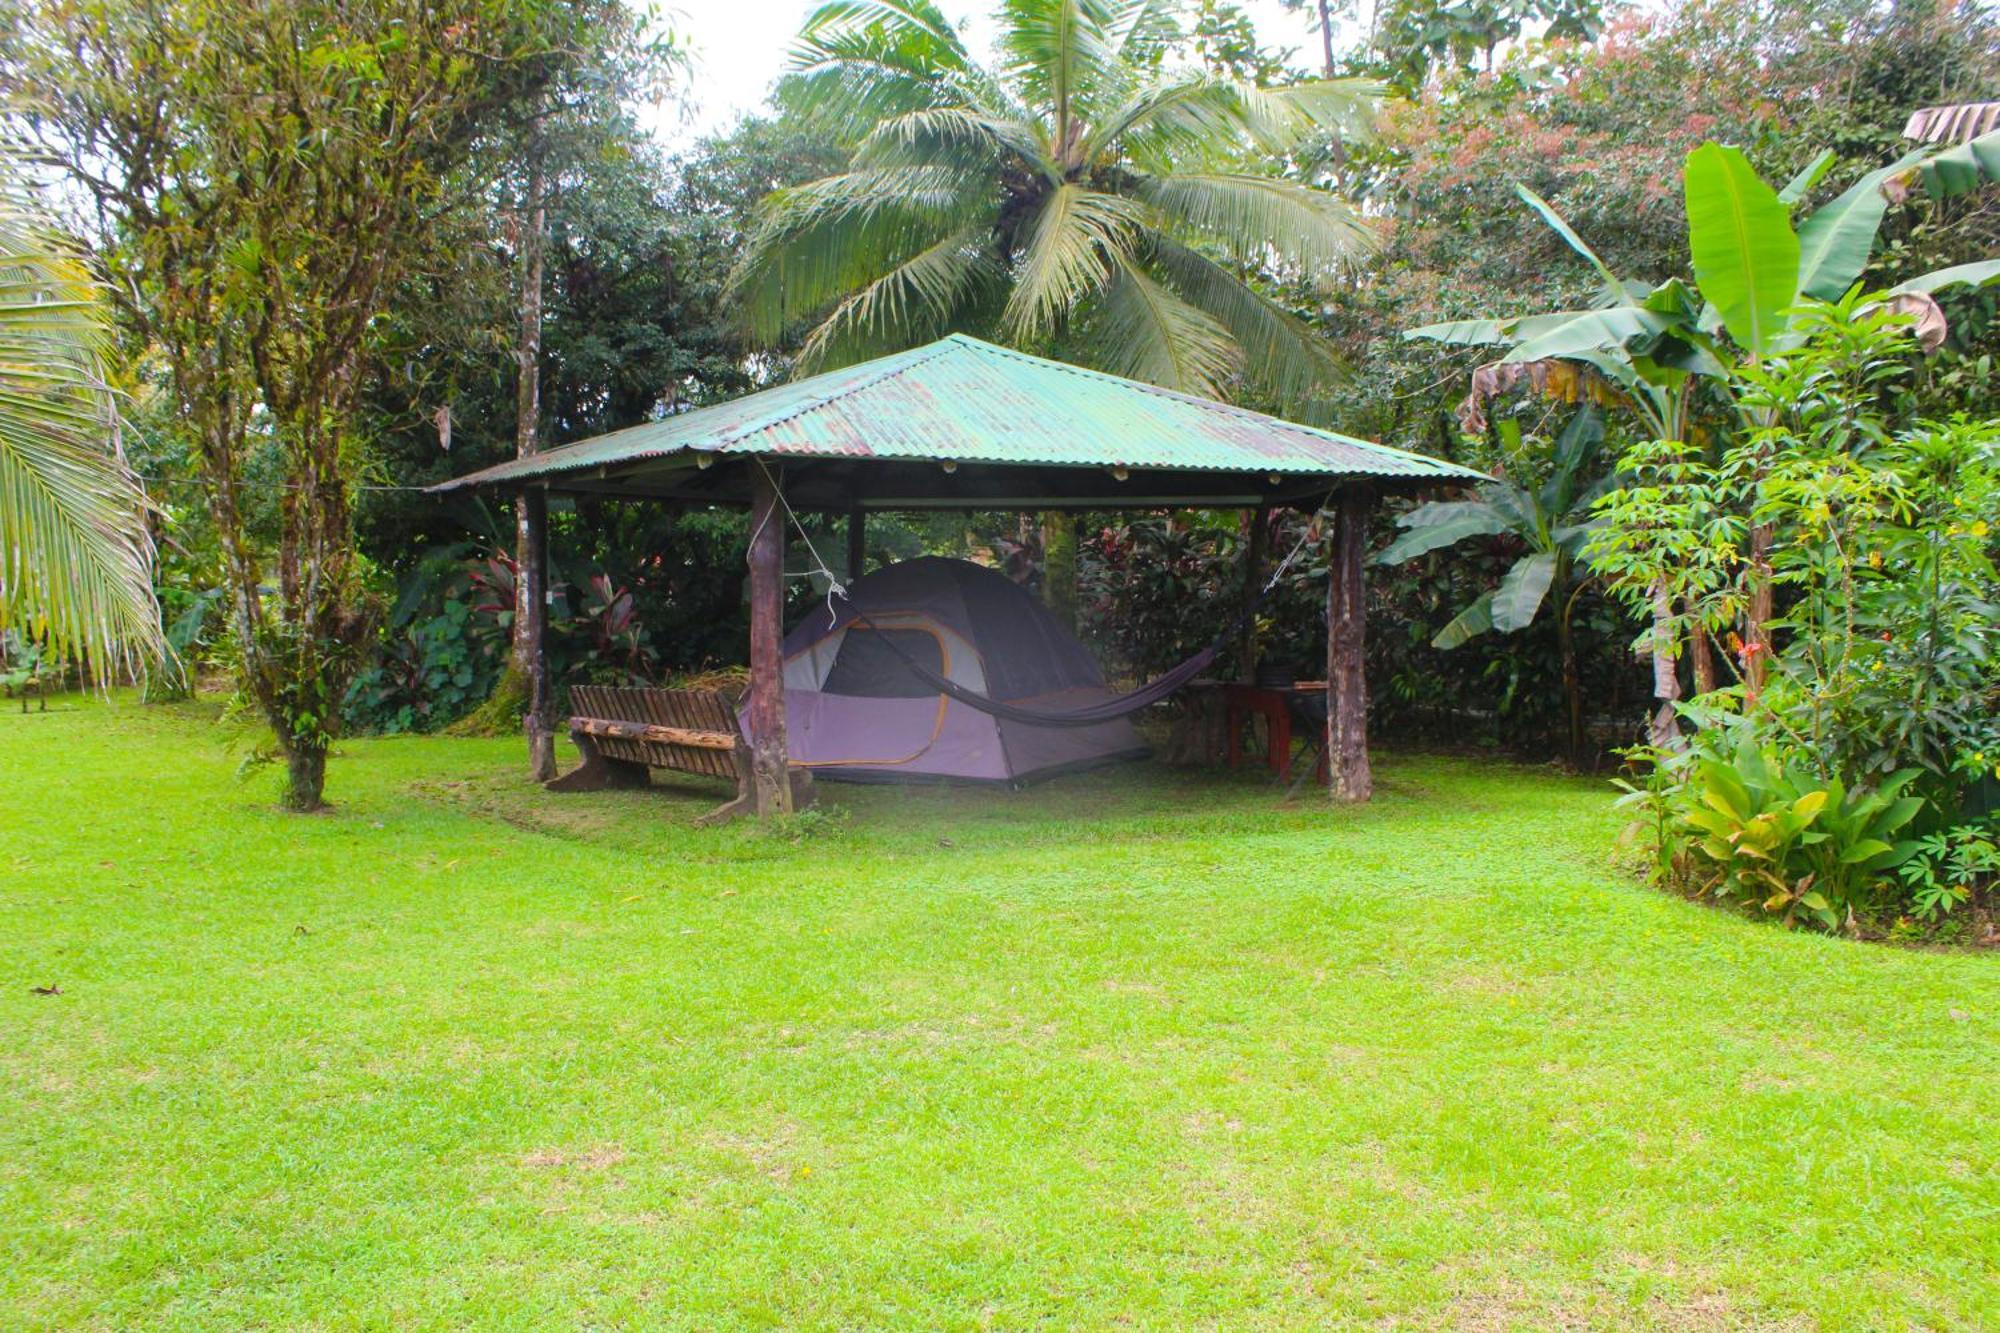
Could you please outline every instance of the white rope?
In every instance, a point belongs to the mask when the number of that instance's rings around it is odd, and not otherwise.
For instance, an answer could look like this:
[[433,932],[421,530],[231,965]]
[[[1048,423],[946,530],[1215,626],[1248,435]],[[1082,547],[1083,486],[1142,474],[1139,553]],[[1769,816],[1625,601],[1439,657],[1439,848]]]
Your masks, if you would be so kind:
[[[777,478],[773,477],[762,457],[756,459],[791,524],[806,547],[815,569],[784,577],[809,579],[821,575],[827,580],[828,588],[826,600],[830,625],[837,616],[834,599],[848,600],[848,590],[820,555],[807,531],[791,506]],[[752,544],[762,531],[761,526],[752,536]],[[859,571],[850,571],[851,576]]]

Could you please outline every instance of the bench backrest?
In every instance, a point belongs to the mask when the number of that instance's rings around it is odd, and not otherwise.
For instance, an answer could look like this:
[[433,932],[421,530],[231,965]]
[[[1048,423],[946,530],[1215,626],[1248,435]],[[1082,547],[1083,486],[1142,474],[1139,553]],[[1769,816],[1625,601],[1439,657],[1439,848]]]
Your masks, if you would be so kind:
[[572,729],[588,733],[606,757],[732,780],[738,779],[742,739],[734,707],[719,691],[577,685],[571,688]]

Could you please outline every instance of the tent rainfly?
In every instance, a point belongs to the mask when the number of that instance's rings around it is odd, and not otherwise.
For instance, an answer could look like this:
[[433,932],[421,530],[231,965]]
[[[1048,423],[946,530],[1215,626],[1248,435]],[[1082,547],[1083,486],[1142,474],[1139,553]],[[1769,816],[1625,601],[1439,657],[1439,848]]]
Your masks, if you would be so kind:
[[[654,500],[679,506],[746,505],[751,510],[749,692],[745,716],[758,812],[790,808],[782,622],[786,510],[848,515],[849,568],[859,570],[869,510],[974,509],[1071,510],[1315,507],[1332,497],[1335,518],[1328,601],[1329,781],[1336,800],[1367,800],[1372,792],[1365,733],[1363,561],[1369,515],[1379,495],[1484,481],[1480,474],[1447,462],[953,335],[924,346],[494,466],[433,487],[434,492],[491,487],[520,493],[529,555],[521,574],[531,632],[539,640],[545,602],[546,499],[552,493]],[[553,706],[546,668],[538,650],[532,671],[529,729],[541,769],[552,765]]]

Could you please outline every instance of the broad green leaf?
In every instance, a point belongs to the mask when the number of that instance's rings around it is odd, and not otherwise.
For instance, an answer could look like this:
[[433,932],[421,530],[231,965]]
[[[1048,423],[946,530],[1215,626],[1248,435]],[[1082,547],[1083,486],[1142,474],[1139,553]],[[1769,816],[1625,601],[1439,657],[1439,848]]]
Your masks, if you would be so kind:
[[1724,794],[1740,818],[1747,818],[1754,805],[1747,786],[1733,769],[1726,765],[1706,762],[1703,766],[1703,776],[1707,787],[1718,790]]
[[1754,355],[1763,355],[1785,324],[1785,311],[1795,302],[1800,276],[1800,242],[1790,226],[1787,208],[1767,184],[1760,179],[1739,150],[1709,142],[1689,153],[1684,178],[1691,255],[1698,286],[1706,298],[1714,303],[1726,328],[1737,343]]
[[1533,191],[1516,182],[1515,193],[1525,202],[1578,254],[1587,260],[1596,270],[1602,279],[1607,303],[1620,303],[1626,298],[1624,285],[1602,260],[1556,210]]
[[1890,166],[1865,174],[1843,193],[1807,218],[1797,231],[1800,250],[1798,293],[1825,301],[1837,301],[1860,276],[1873,249],[1888,201],[1882,187],[1889,179],[1901,173],[1924,154],[1912,153]]
[[1961,284],[1980,286],[2000,279],[2000,259],[1991,259],[1952,266],[1930,272],[1908,280],[1890,289],[1890,294],[1913,293],[1933,293],[1948,287]]
[[1491,617],[1493,627],[1500,632],[1514,632],[1527,627],[1533,620],[1545,598],[1556,571],[1557,557],[1548,553],[1535,553],[1517,561],[1504,577],[1493,595]]
[[1493,628],[1491,609],[1494,594],[1486,593],[1462,611],[1433,638],[1432,645],[1442,650],[1453,649]]
[[1791,179],[1779,192],[1779,199],[1788,206],[1796,205],[1817,184],[1838,161],[1838,154],[1831,150],[1823,150],[1810,164]]
[[1892,845],[1882,840],[1874,838],[1865,838],[1857,841],[1842,851],[1839,860],[1842,864],[1859,864],[1881,854],[1894,851]]
[[1809,821],[1816,817],[1827,804],[1829,794],[1824,788],[1804,794],[1792,803],[1792,812]]
[[1401,519],[1407,531],[1376,557],[1376,563],[1386,565],[1398,564],[1473,536],[1495,535],[1509,529],[1506,520],[1489,506],[1479,502],[1440,502],[1423,506]]
[[1517,363],[1577,357],[1590,352],[1621,351],[1636,340],[1654,337],[1669,330],[1673,322],[1666,316],[1635,305],[1573,313],[1565,318],[1541,317],[1530,332],[1525,321],[1513,331],[1520,341],[1504,360]]
[[1927,191],[1934,197],[1944,197],[1967,193],[2000,180],[2000,131],[1994,131],[1938,154],[1921,164],[1920,168]]

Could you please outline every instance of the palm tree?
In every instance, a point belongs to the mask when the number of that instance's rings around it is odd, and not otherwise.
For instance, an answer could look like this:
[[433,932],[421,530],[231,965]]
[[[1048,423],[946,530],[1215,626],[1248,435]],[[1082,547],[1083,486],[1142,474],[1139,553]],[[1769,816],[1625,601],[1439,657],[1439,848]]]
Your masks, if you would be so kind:
[[56,657],[84,663],[102,679],[164,653],[151,579],[151,543],[144,526],[145,500],[128,472],[106,445],[113,416],[100,365],[110,342],[110,318],[105,301],[80,253],[42,215],[4,150],[0,150],[0,630],[14,630]]
[[1365,80],[1324,80],[1271,89],[1173,63],[1177,5],[1167,0],[1005,0],[997,69],[981,67],[931,0],[835,0],[810,15],[796,44],[786,100],[839,141],[857,144],[847,171],[772,194],[761,207],[731,282],[755,336],[769,345],[809,318],[800,361],[806,369],[841,364],[963,328],[1181,391],[1216,397],[1248,389],[1287,406],[1305,402],[1337,369],[1329,343],[1244,281],[1252,270],[1281,281],[1322,287],[1374,242],[1369,225],[1339,197],[1277,175],[1285,155],[1328,138],[1366,134],[1381,90]]

